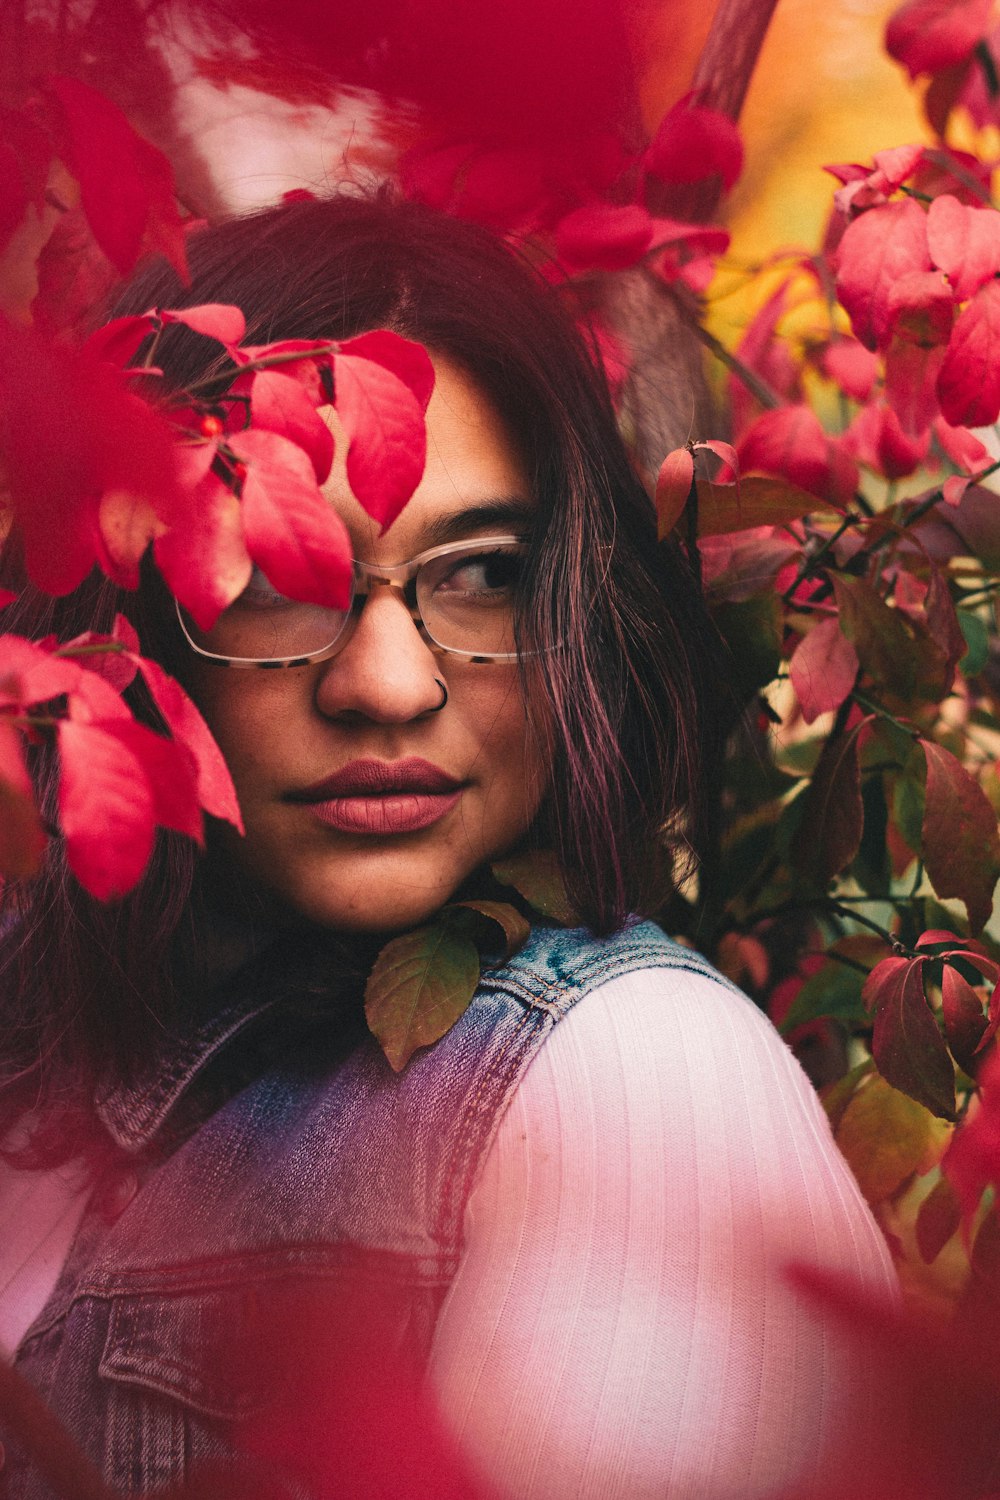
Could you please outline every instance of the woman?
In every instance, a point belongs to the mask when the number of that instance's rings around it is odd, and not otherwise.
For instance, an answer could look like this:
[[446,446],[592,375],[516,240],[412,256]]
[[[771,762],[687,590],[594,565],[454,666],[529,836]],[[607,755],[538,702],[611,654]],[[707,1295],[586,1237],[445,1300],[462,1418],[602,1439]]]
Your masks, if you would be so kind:
[[[9,1166],[0,1199],[0,1336],[113,1485],[131,1492],[177,1481],[230,1451],[252,1401],[217,1349],[245,1322],[248,1301],[294,1284],[306,1294],[360,1272],[390,1291],[392,1334],[427,1368],[446,1423],[503,1496],[758,1496],[815,1467],[874,1395],[837,1340],[793,1298],[781,1270],[796,1258],[890,1284],[887,1255],[799,1068],[760,1014],[697,956],[625,917],[656,900],[657,858],[669,829],[676,852],[698,833],[700,769],[715,758],[720,674],[710,631],[682,557],[655,545],[651,508],[623,453],[603,383],[551,294],[488,235],[385,198],[294,204],[204,233],[192,242],[193,285],[150,271],[120,310],[232,301],[248,314],[248,341],[349,336],[384,327],[426,344],[436,365],[424,478],[400,517],[380,536],[335,466],[327,492],[350,530],[360,592],[352,614],[303,641],[264,577],[207,634],[177,615],[152,577],[134,599],[97,580],[65,602],[23,597],[10,628],[107,629],[118,607],[198,702],[234,773],[247,836],[216,830],[201,866],[184,840],[166,835],[138,893],[110,909],[85,899],[55,861],[32,891],[9,891],[2,1016]],[[582,925],[567,933],[539,919],[520,953],[485,972],[473,1005],[442,1039],[394,1074],[365,1030],[359,1004],[365,974],[384,939],[425,922],[455,896],[498,895],[490,862],[522,849],[554,850]],[[177,386],[202,378],[218,350],[179,327],[157,348],[157,362]],[[485,647],[447,612],[454,591],[484,591],[507,602]],[[9,1481],[17,1500],[47,1493],[12,1446]],[[417,575],[415,600],[385,585],[390,570]]]

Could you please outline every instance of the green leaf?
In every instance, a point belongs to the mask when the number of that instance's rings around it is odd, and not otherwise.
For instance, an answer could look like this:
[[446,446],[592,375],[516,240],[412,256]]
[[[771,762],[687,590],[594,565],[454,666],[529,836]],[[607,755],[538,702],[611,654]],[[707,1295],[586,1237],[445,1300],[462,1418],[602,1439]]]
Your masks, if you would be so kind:
[[510,856],[494,863],[491,867],[494,876],[500,884],[512,887],[531,908],[547,919],[563,926],[578,926],[581,919],[570,903],[559,862],[552,850],[538,850]]
[[983,670],[987,662],[989,654],[989,634],[986,624],[978,615],[969,610],[957,609],[958,620],[966,645],[966,650],[959,663],[959,668],[966,677],[973,677]]
[[469,933],[481,955],[489,954],[491,962],[504,963],[525,944],[530,933],[530,922],[508,903],[485,900],[470,900],[450,904],[445,910],[449,913],[469,912],[472,916]]
[[866,1020],[866,1013],[862,998],[862,990],[866,976],[853,967],[833,959],[802,985],[780,1027],[781,1033],[786,1034],[799,1025],[820,1018],[833,1018],[851,1027]]
[[923,821],[921,850],[927,874],[936,893],[942,899],[956,897],[964,902],[973,934],[982,929],[992,913],[994,888],[1000,873],[1000,840],[996,815],[983,789],[952,753],[932,741],[920,740],[926,760],[925,816]]
[[697,480],[698,518],[698,536],[724,535],[764,525],[780,525],[820,511],[836,512],[835,506],[782,479],[759,476],[749,476],[740,480],[739,485],[723,485]]
[[925,799],[923,778],[917,765],[895,778],[892,793],[892,819],[908,848],[918,854],[922,845],[922,831],[925,812]]
[[801,820],[790,850],[794,865],[811,883],[821,889],[854,859],[860,846],[863,829],[863,810],[857,732],[853,730],[845,735],[831,736],[824,745],[817,767],[803,801]]
[[780,600],[773,590],[740,602],[726,603],[715,607],[712,612],[715,624],[731,652],[738,691],[748,699],[777,676],[782,657],[782,624]]
[[434,922],[389,941],[380,952],[368,980],[365,993],[365,1011],[367,1022],[394,1071],[401,1071],[417,1048],[428,1046],[444,1035],[466,1010],[474,994],[480,975],[480,957],[475,943],[452,914],[444,913]]

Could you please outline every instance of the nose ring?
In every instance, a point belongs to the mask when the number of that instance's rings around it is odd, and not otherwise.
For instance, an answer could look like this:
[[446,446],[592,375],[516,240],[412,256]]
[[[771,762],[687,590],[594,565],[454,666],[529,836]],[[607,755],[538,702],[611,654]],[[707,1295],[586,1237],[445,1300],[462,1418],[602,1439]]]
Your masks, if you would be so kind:
[[434,678],[436,685],[440,688],[442,696],[440,702],[427,711],[431,713],[436,713],[442,710],[448,701],[448,691],[444,682],[438,678]]

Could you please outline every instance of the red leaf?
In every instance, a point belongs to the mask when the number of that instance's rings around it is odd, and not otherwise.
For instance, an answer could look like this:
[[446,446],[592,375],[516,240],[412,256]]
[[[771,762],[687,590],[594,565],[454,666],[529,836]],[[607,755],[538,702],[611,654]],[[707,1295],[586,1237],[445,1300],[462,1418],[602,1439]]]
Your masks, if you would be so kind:
[[[117,692],[121,692],[130,685],[135,676],[136,668],[133,657],[139,650],[138,638],[132,624],[120,613],[116,618],[111,636],[87,632],[67,641],[59,650],[69,656],[76,648],[87,648],[89,654],[77,656],[73,658],[80,666],[105,678]],[[96,647],[108,643],[119,648],[92,652],[88,648]]]
[[841,631],[838,619],[828,617],[813,627],[795,649],[789,664],[790,677],[806,722],[811,723],[823,713],[837,709],[853,688],[859,665],[857,654],[854,647]]
[[47,841],[35,803],[31,781],[24,762],[21,737],[15,729],[0,719],[0,875],[6,878],[28,878],[37,874]]
[[902,183],[912,176],[925,155],[925,148],[918,144],[908,144],[874,153],[873,168],[869,170],[854,164],[832,165],[825,168],[846,185],[834,194],[836,209],[850,217],[862,210],[885,203]]
[[912,79],[923,73],[936,73],[965,61],[986,31],[992,10],[992,0],[909,0],[893,13],[887,25],[885,42],[888,53],[907,68]]
[[112,683],[97,673],[84,670],[79,673],[75,689],[69,694],[68,705],[69,717],[78,722],[102,722],[108,729],[116,721],[131,722],[132,717],[129,709]]
[[202,815],[197,786],[197,773],[193,754],[182,744],[163,736],[129,718],[124,721],[104,726],[133,754],[145,773],[153,797],[153,814],[157,824],[178,831],[203,845]]
[[614,271],[635,264],[647,251],[653,239],[653,221],[648,211],[638,204],[618,205],[596,203],[587,205],[568,214],[555,228],[556,252],[560,261],[570,270],[596,269]]
[[923,986],[924,959],[911,960],[895,956],[883,960],[872,969],[863,987],[862,996],[869,1009],[876,1012],[871,1048],[879,1072],[895,1088],[915,1099],[938,1116],[953,1120],[955,1112],[954,1070],[942,1037],[925,997]]
[[926,456],[930,443],[930,432],[926,427],[913,439],[904,432],[895,410],[881,403],[870,403],[859,412],[844,436],[845,447],[857,456],[861,463],[890,479],[895,479],[912,474]]
[[959,1227],[961,1220],[961,1205],[950,1182],[946,1177],[941,1177],[921,1204],[916,1217],[915,1226],[916,1240],[921,1257],[926,1264],[932,1263]]
[[411,391],[417,400],[422,411],[426,411],[435,383],[434,366],[426,348],[421,344],[386,330],[375,330],[344,342],[340,346],[340,353],[373,361],[397,376]]
[[740,175],[743,163],[743,145],[738,129],[729,116],[693,102],[695,96],[689,94],[675,104],[664,116],[643,158],[643,164],[647,172],[667,183],[691,183],[717,174],[722,177],[725,190],[729,190]]
[[122,368],[129,366],[142,342],[155,327],[155,319],[149,314],[117,318],[105,324],[88,337],[84,346],[86,352],[96,358]]
[[1000,844],[996,816],[982,788],[951,753],[935,743],[921,739],[927,767],[925,812],[922,833],[922,853],[928,877],[939,898],[957,897],[965,903],[971,929],[976,933],[985,925],[993,909],[993,891],[1000,872]]
[[933,261],[948,277],[957,300],[965,301],[1000,270],[1000,214],[994,208],[966,206],[949,193],[934,199],[929,207],[927,222],[928,247]]
[[863,830],[863,811],[857,731],[853,729],[847,733],[831,737],[825,743],[804,799],[802,817],[792,845],[792,857],[795,867],[816,886],[823,888],[854,859],[859,849]]
[[187,275],[172,169],[164,154],[137,135],[121,110],[108,98],[77,79],[66,76],[50,76],[45,86],[58,105],[66,163],[80,184],[82,206],[97,242],[122,276],[131,273],[144,247],[164,252],[183,277]]
[[837,290],[841,302],[851,318],[854,334],[869,349],[875,350],[887,344],[893,323],[892,299],[896,283],[908,273],[931,271],[932,264],[927,246],[926,214],[913,199],[905,199],[864,212],[848,226],[837,249]]
[[745,433],[737,448],[742,471],[756,471],[783,476],[797,486],[839,507],[849,504],[857,484],[857,468],[837,443],[826,434],[814,412],[806,405],[793,405],[766,412]]
[[992,462],[989,451],[985,446],[971,431],[964,427],[955,427],[946,422],[943,417],[937,416],[933,423],[933,432],[945,454],[957,468],[969,474],[975,474],[988,466]]
[[38,643],[10,634],[0,636],[0,704],[18,711],[75,690],[82,670],[77,664],[58,658]]
[[951,425],[977,427],[992,424],[1000,412],[1000,359],[996,356],[1000,343],[1000,281],[992,280],[978,291],[960,314],[955,324],[937,384],[938,395],[945,418]]
[[342,519],[318,489],[310,462],[301,448],[275,433],[252,429],[232,437],[230,445],[247,466],[242,495],[242,512],[247,548],[275,588],[289,597],[344,610],[350,602],[352,570],[351,542]]
[[961,1067],[968,1069],[987,1028],[987,1019],[981,998],[963,976],[950,964],[945,963],[942,976],[942,1014],[947,1041]]
[[140,878],[151,854],[154,834],[154,797],[140,761],[115,733],[105,726],[62,720],[57,729],[60,754],[59,813],[70,868],[85,889],[101,901],[125,894]]
[[971,1216],[977,1209],[984,1189],[992,1183],[1000,1183],[1000,1059],[995,1054],[987,1061],[979,1079],[981,1090],[980,1110],[971,1116],[955,1134],[942,1164],[959,1197],[964,1216]]
[[303,449],[311,459],[317,483],[322,484],[328,477],[333,460],[334,446],[332,433],[299,380],[276,369],[258,371],[250,377],[252,423],[255,428],[270,431],[288,439]]
[[686,448],[678,448],[667,455],[662,464],[656,481],[655,498],[658,520],[658,532],[661,539],[670,534],[686,507],[694,477],[694,462],[691,452]]
[[830,344],[824,352],[821,363],[823,372],[839,386],[844,393],[862,402],[867,400],[874,386],[878,366],[877,357],[857,340],[844,337]]
[[139,656],[136,662],[157,707],[162,715],[173,738],[189,751],[195,762],[197,777],[197,793],[202,807],[211,815],[231,823],[241,834],[244,830],[235,791],[226,763],[205,721],[196,706],[180,685],[155,662]]
[[246,586],[252,573],[252,562],[245,542],[241,504],[225,483],[208,468],[214,453],[214,444],[203,444],[181,450],[181,457],[193,483],[186,497],[187,509],[176,517],[175,524],[154,542],[154,557],[172,593],[185,606],[201,629],[211,628],[222,609],[228,606]]
[[179,323],[202,335],[216,340],[226,346],[238,345],[244,337],[246,329],[245,317],[240,308],[227,304],[209,303],[181,309],[157,309],[155,314],[166,324]]
[[369,359],[337,353],[334,360],[335,406],[348,438],[347,477],[355,497],[370,516],[379,523],[383,532],[392,524],[422,479],[426,457],[426,431],[421,406],[410,387],[384,366]]

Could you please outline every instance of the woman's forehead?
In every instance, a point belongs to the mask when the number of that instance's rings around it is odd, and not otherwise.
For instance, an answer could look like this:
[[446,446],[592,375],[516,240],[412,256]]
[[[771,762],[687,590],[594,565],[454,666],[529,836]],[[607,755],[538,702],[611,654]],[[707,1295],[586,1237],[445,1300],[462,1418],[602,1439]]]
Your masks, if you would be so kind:
[[505,420],[471,377],[444,358],[435,357],[435,386],[427,412],[427,452],[424,473],[411,499],[384,535],[352,495],[346,473],[347,438],[333,408],[321,408],[335,438],[334,466],[323,489],[345,522],[357,548],[375,549],[381,562],[406,559],[427,548],[487,531],[522,532],[536,506],[524,460]]

